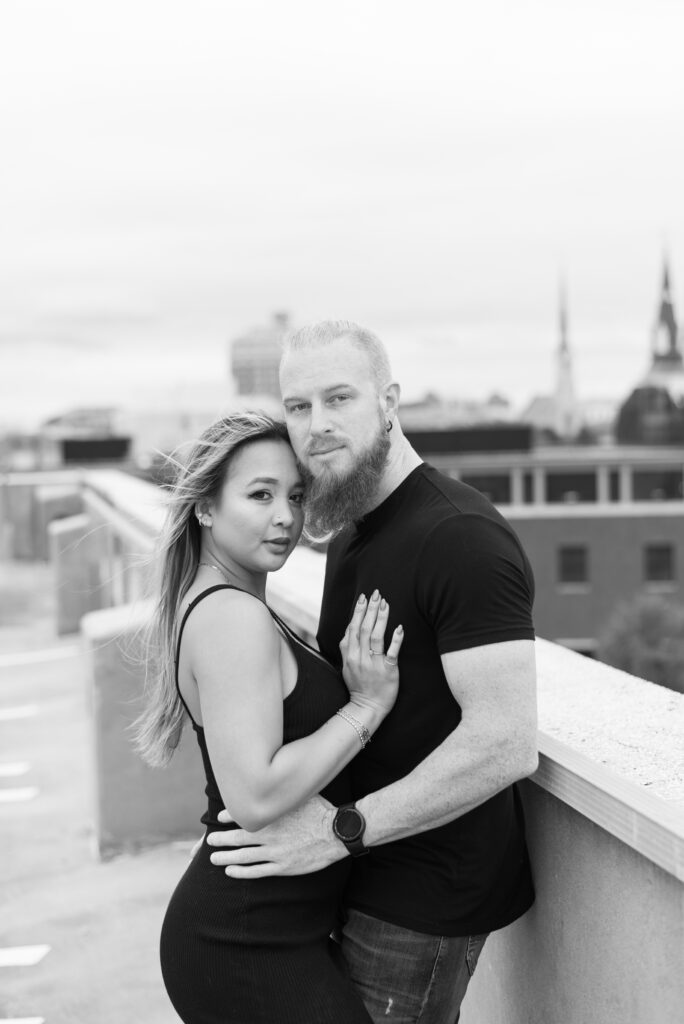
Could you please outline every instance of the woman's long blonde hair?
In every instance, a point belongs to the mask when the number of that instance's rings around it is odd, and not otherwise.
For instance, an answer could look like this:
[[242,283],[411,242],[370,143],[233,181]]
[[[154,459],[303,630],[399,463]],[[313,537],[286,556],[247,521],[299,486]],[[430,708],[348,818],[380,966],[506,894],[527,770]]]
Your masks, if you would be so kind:
[[201,530],[195,512],[198,503],[212,502],[219,496],[231,462],[237,450],[247,443],[259,440],[282,440],[289,443],[286,426],[261,412],[235,414],[215,422],[199,437],[183,460],[173,458],[178,472],[169,492],[166,518],[157,546],[154,611],[144,633],[145,659],[145,709],[133,725],[134,742],[142,757],[151,765],[162,766],[168,763],[179,742],[187,714],[177,692],[175,664],[179,608],[195,577],[201,549]]

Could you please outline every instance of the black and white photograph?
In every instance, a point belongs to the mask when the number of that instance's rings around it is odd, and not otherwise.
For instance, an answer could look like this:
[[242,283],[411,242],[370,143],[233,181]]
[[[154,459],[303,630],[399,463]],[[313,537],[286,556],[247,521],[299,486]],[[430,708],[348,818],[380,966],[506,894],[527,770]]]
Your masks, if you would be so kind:
[[684,6],[677,0],[534,0],[317,2],[312,0],[0,0],[0,1024],[681,1024],[684,1004]]

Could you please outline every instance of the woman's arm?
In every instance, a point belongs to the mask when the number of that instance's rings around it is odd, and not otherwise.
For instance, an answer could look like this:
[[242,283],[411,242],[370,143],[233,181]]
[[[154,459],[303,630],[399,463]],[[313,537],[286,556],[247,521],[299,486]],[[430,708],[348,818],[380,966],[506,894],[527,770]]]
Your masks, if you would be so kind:
[[[283,682],[281,672],[279,634],[266,607],[255,599],[234,591],[221,591],[198,606],[186,629],[190,667],[197,683],[204,731],[215,777],[226,806],[234,820],[249,831],[260,829],[322,790],[361,749],[359,734],[350,723],[335,714],[311,735],[283,746]],[[357,678],[363,678],[362,688],[344,708],[361,725],[373,733],[392,706],[398,684],[398,670],[381,658],[370,658],[369,649],[383,650],[388,609],[376,601],[356,608],[346,639],[357,662]],[[393,643],[397,654],[401,639]]]

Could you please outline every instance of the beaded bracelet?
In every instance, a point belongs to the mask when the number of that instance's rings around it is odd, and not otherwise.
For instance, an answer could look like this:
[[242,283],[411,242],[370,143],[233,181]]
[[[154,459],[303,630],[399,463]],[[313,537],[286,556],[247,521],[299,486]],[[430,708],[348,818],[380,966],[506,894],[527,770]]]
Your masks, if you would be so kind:
[[349,723],[354,728],[358,735],[363,749],[371,740],[371,735],[366,726],[361,723],[350,714],[343,709],[339,709],[335,714],[339,716]]

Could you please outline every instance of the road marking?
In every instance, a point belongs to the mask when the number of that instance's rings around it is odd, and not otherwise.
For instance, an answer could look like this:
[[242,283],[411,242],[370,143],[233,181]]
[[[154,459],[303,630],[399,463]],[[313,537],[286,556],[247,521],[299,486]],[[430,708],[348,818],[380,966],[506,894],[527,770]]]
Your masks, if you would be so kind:
[[32,966],[40,962],[50,950],[50,945],[40,945],[0,948],[0,967],[25,966]]
[[81,653],[80,647],[76,645],[69,645],[67,646],[36,651],[18,652],[14,654],[4,655],[0,655],[0,668],[11,667],[69,658],[77,656]]
[[45,1024],[45,1017],[30,1017],[28,1018],[0,1018],[0,1024]]
[[0,708],[0,721],[11,721],[31,717],[38,714],[39,709],[37,704],[29,704],[25,705],[20,705],[9,707]]
[[31,766],[29,762],[0,762],[0,778],[14,778],[28,773]]
[[38,795],[39,791],[37,787],[19,787],[21,788],[4,789],[0,789],[0,804],[7,803],[24,802],[33,799]]
[[28,1018],[0,1018],[0,1024],[45,1024],[45,1017],[30,1017]]

